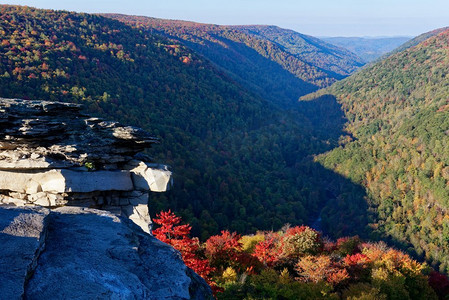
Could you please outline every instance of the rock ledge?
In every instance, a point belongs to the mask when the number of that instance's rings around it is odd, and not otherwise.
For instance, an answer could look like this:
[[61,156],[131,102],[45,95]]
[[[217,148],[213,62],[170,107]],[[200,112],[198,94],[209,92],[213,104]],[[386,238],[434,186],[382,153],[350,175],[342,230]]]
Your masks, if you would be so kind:
[[140,153],[159,141],[141,129],[95,118],[91,118],[81,113],[79,105],[66,103],[43,101],[0,98],[0,204],[20,206],[40,206],[52,208],[63,206],[75,206],[99,208],[128,218],[150,234],[151,222],[148,210],[148,200],[151,192],[163,192],[170,188],[172,182],[171,173],[167,166],[158,164]]
[[23,208],[0,206],[0,277],[2,281],[0,288],[0,299],[180,299],[212,299],[211,292],[205,281],[185,266],[178,252],[171,247],[144,233],[133,223],[102,210],[76,207],[63,207],[52,210],[38,207],[27,207]]

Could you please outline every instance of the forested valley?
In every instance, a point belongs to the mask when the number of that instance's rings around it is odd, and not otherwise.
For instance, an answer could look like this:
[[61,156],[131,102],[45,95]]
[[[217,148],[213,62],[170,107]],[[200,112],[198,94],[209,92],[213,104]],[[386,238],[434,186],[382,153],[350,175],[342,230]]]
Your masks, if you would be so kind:
[[[403,299],[444,298],[449,291],[449,282],[444,274],[449,274],[449,218],[447,214],[449,194],[449,84],[447,74],[449,63],[449,31],[443,28],[421,36],[374,64],[363,67],[363,60],[353,53],[315,38],[273,26],[223,26],[112,14],[98,15],[0,5],[0,96],[7,98],[39,99],[83,104],[86,113],[143,128],[161,140],[147,154],[154,160],[171,166],[174,176],[174,189],[164,194],[153,194],[149,208],[159,225],[158,238],[177,247],[191,267],[216,287],[222,298],[281,297],[288,299],[316,295],[347,299]],[[164,229],[165,221],[175,226],[181,220],[167,210],[172,211],[187,223],[179,236]]]
[[[101,16],[35,9],[26,7],[1,6],[0,92],[3,97],[52,100],[82,103],[88,113],[144,128],[161,140],[161,144],[148,154],[172,167],[175,175],[175,188],[167,194],[155,195],[151,209],[154,213],[171,208],[192,224],[194,234],[204,239],[225,229],[246,233],[267,229],[277,229],[288,223],[298,225],[313,222],[329,199],[352,194],[346,191],[360,188],[346,179],[322,167],[313,161],[313,155],[330,150],[337,145],[344,121],[339,105],[330,98],[297,105],[294,99],[318,88],[309,82],[287,97],[279,97],[279,101],[262,97],[257,89],[247,88],[227,71],[177,41]],[[287,79],[295,81],[299,79],[277,65]]]

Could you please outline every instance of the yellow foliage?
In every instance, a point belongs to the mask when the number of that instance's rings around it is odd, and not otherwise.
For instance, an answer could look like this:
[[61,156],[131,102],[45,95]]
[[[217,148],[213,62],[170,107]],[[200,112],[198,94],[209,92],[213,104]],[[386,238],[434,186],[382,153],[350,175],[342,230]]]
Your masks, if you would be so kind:
[[445,163],[442,162],[438,163],[434,170],[433,177],[435,179],[441,176],[441,173],[444,166],[444,164]]
[[296,270],[301,277],[297,278],[301,281],[306,282],[312,282],[316,283],[322,280],[325,280],[327,275],[332,268],[331,267],[332,262],[330,257],[325,255],[316,256],[308,255],[307,256],[301,257],[296,266]]
[[237,278],[237,272],[231,267],[229,267],[225,269],[222,275],[223,281],[224,279],[225,283],[231,283],[236,282]]
[[376,280],[386,281],[388,279],[389,275],[389,273],[387,269],[383,267],[376,267],[378,268],[373,268],[371,273],[371,277]]
[[252,253],[256,244],[260,242],[265,240],[265,236],[262,234],[257,234],[255,235],[247,235],[242,237],[239,242],[242,244],[242,250],[246,252]]
[[280,274],[279,278],[279,282],[286,285],[291,283],[292,280],[291,280],[289,272],[287,268],[284,268]]

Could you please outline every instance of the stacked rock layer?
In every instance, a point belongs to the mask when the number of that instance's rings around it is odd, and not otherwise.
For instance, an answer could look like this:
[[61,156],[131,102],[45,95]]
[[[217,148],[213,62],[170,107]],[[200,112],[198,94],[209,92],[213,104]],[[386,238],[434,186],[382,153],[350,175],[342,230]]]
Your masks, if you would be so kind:
[[81,113],[79,105],[67,103],[0,98],[0,204],[7,204],[19,206],[42,206],[52,208],[63,206],[76,206],[102,209],[129,218],[146,232],[150,232],[151,221],[148,210],[149,193],[166,191],[172,185],[171,173],[165,165],[157,164],[140,152],[159,141],[141,129],[95,118],[91,118]]

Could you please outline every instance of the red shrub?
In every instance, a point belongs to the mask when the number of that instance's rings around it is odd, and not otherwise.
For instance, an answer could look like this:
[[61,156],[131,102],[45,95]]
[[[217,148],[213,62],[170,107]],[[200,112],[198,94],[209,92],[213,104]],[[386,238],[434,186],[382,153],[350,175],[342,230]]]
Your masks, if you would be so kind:
[[191,229],[191,225],[177,225],[181,222],[181,218],[177,216],[169,210],[168,212],[162,212],[156,215],[156,218],[153,219],[154,223],[158,224],[161,226],[154,230],[153,233],[155,237],[165,243],[171,245],[181,253],[184,263],[202,277],[213,287],[216,284],[210,280],[210,275],[214,270],[206,259],[202,259],[198,258],[197,254],[200,247],[199,242],[197,238],[190,238],[189,236]]
[[282,259],[283,249],[281,242],[278,238],[272,237],[260,242],[256,245],[252,254],[255,257],[262,263],[266,266],[272,267],[278,263]]
[[211,236],[205,243],[206,246],[205,251],[206,256],[209,260],[212,266],[216,267],[222,270],[229,266],[235,267],[239,268],[240,261],[239,261],[242,250],[242,245],[239,241],[241,236],[235,233],[231,233],[228,231],[222,231],[220,235]]

